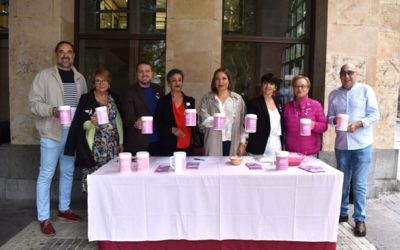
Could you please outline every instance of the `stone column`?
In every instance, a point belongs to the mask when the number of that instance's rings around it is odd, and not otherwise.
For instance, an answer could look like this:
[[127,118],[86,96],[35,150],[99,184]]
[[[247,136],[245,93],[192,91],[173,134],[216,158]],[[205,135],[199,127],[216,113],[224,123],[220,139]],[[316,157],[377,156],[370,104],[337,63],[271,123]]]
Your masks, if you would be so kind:
[[33,79],[37,72],[45,68],[52,67],[55,63],[54,49],[56,44],[61,40],[67,40],[73,42],[74,5],[74,1],[50,0],[43,0],[39,1],[29,0],[15,0],[10,1],[9,12],[9,79],[10,103],[11,144],[37,144],[39,137],[34,125],[34,117],[29,110],[28,97],[28,93]]
[[201,98],[206,92],[210,91],[210,86],[213,72],[221,65],[222,27],[223,1],[208,0],[198,1],[174,0],[168,2],[167,10],[168,12],[167,16],[166,61],[166,73],[173,68],[177,68],[182,69],[185,74],[184,87],[185,94],[193,96],[196,100],[196,104],[198,108]]
[[[339,71],[342,64],[349,62],[354,64],[360,68],[359,81],[368,83],[374,90],[379,104],[381,119],[374,127],[374,148],[385,149],[394,149],[395,123],[397,112],[397,101],[400,82],[400,5],[399,1],[371,1],[349,0],[328,0],[326,67],[325,77],[326,81],[325,92],[325,111],[327,111],[328,95],[335,88],[340,87]],[[332,127],[324,135],[324,150],[333,151],[335,134]]]

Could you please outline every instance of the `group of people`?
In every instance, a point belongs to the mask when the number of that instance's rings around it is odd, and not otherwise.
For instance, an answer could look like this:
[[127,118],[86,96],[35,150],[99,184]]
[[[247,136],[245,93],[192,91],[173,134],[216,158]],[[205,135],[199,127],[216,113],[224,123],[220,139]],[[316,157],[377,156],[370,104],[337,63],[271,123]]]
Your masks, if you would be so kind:
[[[341,87],[333,91],[329,97],[328,113],[326,117],[320,103],[308,97],[311,83],[308,77],[301,75],[295,76],[292,81],[294,99],[283,105],[276,94],[282,81],[271,74],[265,74],[261,79],[261,95],[245,103],[242,96],[232,91],[232,77],[228,69],[220,68],[215,71],[211,82],[210,91],[201,99],[197,125],[189,127],[185,125],[185,109],[196,109],[194,98],[183,93],[184,73],[179,69],[173,69],[168,72],[166,79],[170,91],[166,96],[159,85],[152,83],[153,73],[151,65],[146,62],[138,63],[136,69],[137,82],[126,89],[120,99],[110,90],[112,81],[111,73],[106,68],[93,71],[92,80],[93,87],[88,93],[85,78],[72,66],[75,54],[73,45],[65,40],[57,44],[55,51],[57,62],[56,66],[39,72],[34,79],[29,93],[30,109],[36,116],[36,126],[40,135],[41,160],[37,185],[37,208],[41,231],[46,235],[55,235],[55,230],[50,221],[50,186],[58,161],[60,165],[60,177],[58,218],[79,222],[82,218],[71,211],[70,204],[74,165],[82,168],[82,191],[87,192],[86,176],[123,152],[147,151],[154,156],[170,156],[176,151],[184,151],[189,155],[193,155],[199,138],[205,138],[200,142],[205,156],[254,155],[273,155],[275,151],[283,150],[317,156],[320,150],[320,136],[328,129],[328,122],[335,126],[337,114],[350,114],[350,123],[347,131],[337,131],[335,147],[338,168],[345,174],[340,222],[348,220],[348,204],[350,183],[352,179],[355,209],[353,216],[356,222],[355,235],[362,236],[366,234],[365,219],[366,189],[368,170],[371,158],[372,125],[380,118],[374,93],[368,85],[357,82],[357,68],[351,64],[344,65],[340,71]],[[60,125],[58,106],[68,105],[76,109],[72,122],[69,126]],[[247,133],[244,128],[244,118],[246,114],[257,114],[257,129],[255,133]],[[153,116],[154,131],[150,134],[141,133],[143,116]],[[300,136],[300,121],[303,117],[311,120],[311,136]],[[96,108],[107,106],[109,123],[99,124],[96,115]],[[223,129],[219,130],[213,129],[215,113],[222,113],[225,119]]]

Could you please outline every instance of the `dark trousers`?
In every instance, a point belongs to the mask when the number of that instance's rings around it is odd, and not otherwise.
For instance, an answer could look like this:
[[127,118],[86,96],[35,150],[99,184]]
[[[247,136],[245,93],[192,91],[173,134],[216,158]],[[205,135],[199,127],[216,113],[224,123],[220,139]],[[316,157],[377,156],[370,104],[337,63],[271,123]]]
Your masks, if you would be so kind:
[[231,141],[223,141],[223,146],[222,144],[223,148],[223,156],[229,156],[231,144]]
[[162,156],[172,156],[174,152],[179,151],[181,151],[186,152],[187,156],[192,156],[193,154],[193,148],[194,147],[190,146],[187,148],[175,148],[177,147],[171,148],[167,148],[159,147],[159,155]]
[[159,147],[159,142],[151,142],[148,147],[148,151],[151,157],[152,156],[160,156]]

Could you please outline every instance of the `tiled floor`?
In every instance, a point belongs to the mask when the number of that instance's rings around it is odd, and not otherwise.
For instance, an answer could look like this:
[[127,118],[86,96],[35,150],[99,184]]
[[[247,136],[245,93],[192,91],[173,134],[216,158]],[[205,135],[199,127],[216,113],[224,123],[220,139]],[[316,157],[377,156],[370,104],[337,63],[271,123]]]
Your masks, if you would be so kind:
[[[87,221],[75,223],[67,223],[56,219],[52,222],[57,231],[57,235],[53,237],[46,237],[40,233],[38,223],[36,222],[32,222],[0,248],[5,250],[18,249],[80,249],[91,250],[97,249],[97,245],[96,242],[88,242],[87,237]],[[353,236],[351,224],[346,223],[339,224],[339,230],[337,246],[337,250],[371,250],[376,249],[365,237],[359,238]]]

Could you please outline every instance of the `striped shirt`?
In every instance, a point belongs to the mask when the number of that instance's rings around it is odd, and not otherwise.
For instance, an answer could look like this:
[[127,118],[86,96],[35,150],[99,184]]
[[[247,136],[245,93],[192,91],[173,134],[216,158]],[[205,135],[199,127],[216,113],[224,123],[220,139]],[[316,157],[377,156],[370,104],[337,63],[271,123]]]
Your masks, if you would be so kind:
[[59,69],[58,68],[60,76],[62,80],[64,89],[64,105],[68,105],[72,107],[77,107],[78,103],[77,93],[77,89],[74,78],[74,73],[72,70],[68,71],[66,71]]

